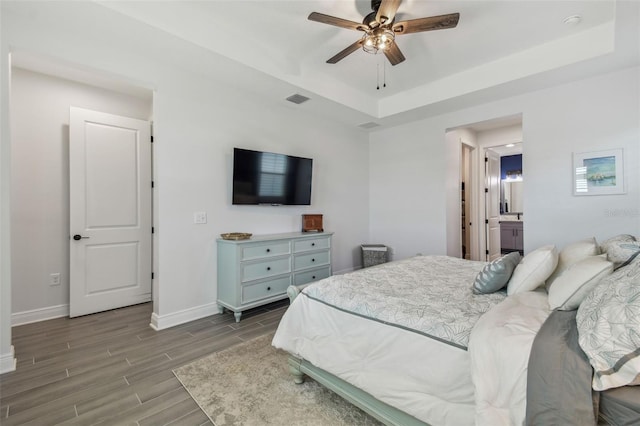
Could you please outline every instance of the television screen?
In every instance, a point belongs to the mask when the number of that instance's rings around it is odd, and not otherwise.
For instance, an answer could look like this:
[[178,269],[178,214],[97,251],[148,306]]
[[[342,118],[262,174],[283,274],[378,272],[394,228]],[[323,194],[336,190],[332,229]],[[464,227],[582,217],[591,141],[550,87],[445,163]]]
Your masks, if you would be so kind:
[[272,205],[311,205],[312,159],[273,153],[234,148],[232,204],[245,205],[267,204]]

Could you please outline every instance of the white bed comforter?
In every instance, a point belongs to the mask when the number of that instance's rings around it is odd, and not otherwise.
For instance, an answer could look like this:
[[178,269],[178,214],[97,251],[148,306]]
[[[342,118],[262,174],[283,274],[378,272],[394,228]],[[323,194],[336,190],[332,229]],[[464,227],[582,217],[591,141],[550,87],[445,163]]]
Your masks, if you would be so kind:
[[468,352],[437,340],[431,339],[401,328],[395,327],[344,312],[299,294],[286,313],[273,339],[273,345],[297,356],[369,393],[379,400],[395,407],[431,425],[472,425],[474,421],[474,394],[470,374],[470,364]]
[[469,343],[469,353],[471,360],[471,371],[475,392],[475,425],[480,426],[524,425],[526,409],[526,391],[527,369],[530,351],[536,334],[550,313],[546,291],[520,293],[510,296],[481,317],[472,330]]
[[[327,294],[321,295],[325,290],[309,287],[295,301],[284,315],[273,341],[273,345],[296,355],[368,392],[379,399],[433,425],[480,425],[493,426],[522,425],[525,417],[527,368],[530,350],[537,332],[550,313],[546,292],[527,292],[510,296],[503,300],[492,300],[483,312],[478,312],[473,325],[461,328],[471,331],[438,335],[423,325],[421,320],[409,322],[404,309],[389,308],[393,294],[387,293],[388,303],[364,302],[353,292],[338,283],[333,283]],[[389,274],[396,274],[395,268],[409,263],[412,271],[422,270],[425,259],[417,259],[366,272],[370,286],[378,279],[389,283]],[[456,308],[451,306],[443,307],[435,304],[446,324]],[[355,280],[359,274],[333,278],[333,281]],[[430,309],[418,309],[422,320]],[[445,287],[454,295],[456,283]],[[440,326],[436,329],[449,330],[448,326]],[[470,291],[469,283],[461,285]],[[442,264],[450,262],[435,258]],[[337,308],[325,300],[338,304]],[[456,340],[466,334],[467,339]],[[367,319],[371,315],[377,320]]]
[[350,313],[409,330],[460,348],[466,350],[471,330],[481,316],[507,297],[503,291],[491,294],[477,295],[472,292],[472,282],[487,262],[471,261],[445,256],[417,256],[346,274],[332,276],[322,281],[322,285],[311,285],[303,290],[305,296]]

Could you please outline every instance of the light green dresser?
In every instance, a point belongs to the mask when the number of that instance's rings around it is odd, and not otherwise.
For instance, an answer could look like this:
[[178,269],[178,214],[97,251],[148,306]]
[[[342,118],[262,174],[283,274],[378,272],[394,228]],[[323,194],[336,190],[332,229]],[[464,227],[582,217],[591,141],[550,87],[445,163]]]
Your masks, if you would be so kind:
[[322,233],[294,233],[263,235],[255,235],[247,240],[225,240],[220,237],[217,241],[217,250],[218,304],[222,309],[226,308],[234,312],[236,322],[240,321],[242,311],[279,300],[287,298],[286,290],[289,285],[300,285],[331,276],[331,238],[333,233]]

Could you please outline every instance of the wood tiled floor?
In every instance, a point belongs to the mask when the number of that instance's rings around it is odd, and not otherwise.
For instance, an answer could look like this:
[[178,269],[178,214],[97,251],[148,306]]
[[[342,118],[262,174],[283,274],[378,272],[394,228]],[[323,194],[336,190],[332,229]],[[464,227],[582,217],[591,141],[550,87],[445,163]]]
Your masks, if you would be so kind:
[[153,307],[148,303],[72,319],[62,318],[14,327],[12,335],[17,361],[17,370],[0,376],[0,424],[4,426],[17,425],[165,425],[211,425],[211,423],[175,377],[171,370],[211,353],[274,331],[288,305],[288,299],[245,312],[240,323],[236,323],[231,313],[216,315],[157,332],[149,327]]

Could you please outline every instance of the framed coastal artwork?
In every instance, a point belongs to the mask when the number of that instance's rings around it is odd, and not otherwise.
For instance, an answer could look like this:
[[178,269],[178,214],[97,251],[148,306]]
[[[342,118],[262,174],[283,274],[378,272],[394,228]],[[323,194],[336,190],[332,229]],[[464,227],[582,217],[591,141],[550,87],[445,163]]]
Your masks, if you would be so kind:
[[610,150],[578,153],[573,153],[573,185],[574,195],[578,196],[587,195],[603,195],[620,194],[624,193],[623,152],[622,148]]

